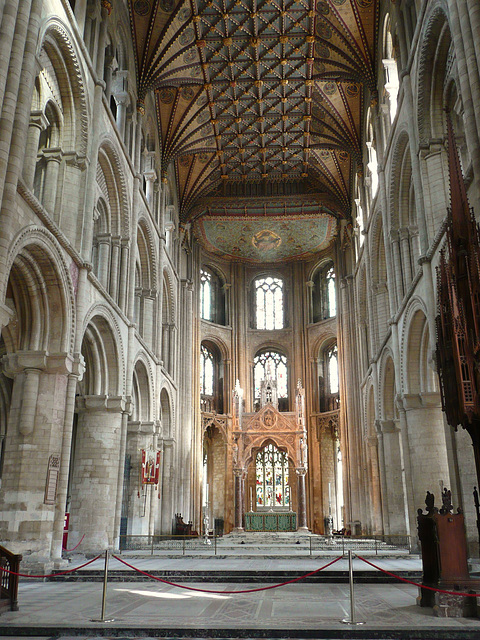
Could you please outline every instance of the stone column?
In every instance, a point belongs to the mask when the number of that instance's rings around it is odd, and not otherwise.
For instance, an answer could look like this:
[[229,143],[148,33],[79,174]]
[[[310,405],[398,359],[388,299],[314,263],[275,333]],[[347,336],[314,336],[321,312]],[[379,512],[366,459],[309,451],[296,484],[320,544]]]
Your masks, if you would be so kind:
[[40,134],[48,125],[48,121],[43,111],[40,110],[31,112],[27,143],[24,159],[23,170],[23,176],[26,186],[31,190],[33,189],[37,160],[37,156],[39,145]]
[[58,178],[59,168],[62,157],[62,151],[58,148],[53,148],[51,149],[43,149],[42,152],[45,158],[46,164],[43,193],[42,196],[42,203],[45,209],[54,217],[58,182]]
[[172,476],[173,449],[174,443],[172,438],[163,439],[162,485],[160,500],[161,518],[161,524],[160,533],[164,535],[171,535],[173,531],[173,513],[174,493],[175,485]]
[[390,240],[394,262],[395,286],[397,296],[396,303],[397,308],[401,304],[404,294],[402,273],[403,273],[398,231],[393,229],[390,233]]
[[242,478],[244,470],[241,468],[234,469],[235,487],[235,509],[234,528],[233,532],[243,532],[244,530],[242,525],[243,519],[243,507],[242,484]]
[[297,513],[298,517],[297,527],[298,531],[308,531],[307,522],[306,497],[306,486],[305,482],[306,468],[300,467],[295,469],[297,476],[297,491],[298,509]]
[[403,271],[404,290],[407,291],[410,284],[411,284],[413,277],[411,264],[410,243],[409,230],[405,227],[399,229],[399,241],[401,250]]
[[126,238],[121,238],[121,246],[120,273],[119,278],[120,282],[119,293],[119,299],[118,304],[122,311],[126,311],[126,306],[128,283],[129,247],[129,240]]
[[444,421],[440,401],[439,393],[425,393],[421,395],[411,394],[403,395],[403,404],[406,414],[413,489],[413,499],[414,503],[409,510],[414,515],[417,509],[424,506],[427,489],[438,496],[441,481],[445,486],[450,487],[450,479]]
[[116,534],[114,529],[117,497],[117,487],[119,475],[119,455],[122,431],[122,415],[126,410],[126,401],[124,397],[97,396],[86,396],[77,399],[79,414],[72,486],[70,538],[74,547],[85,534],[82,546],[84,552],[97,553],[113,547]]
[[153,204],[154,190],[154,185],[157,177],[154,170],[150,170],[143,173],[146,181],[146,195],[147,203],[151,209]]
[[16,553],[29,552],[24,561],[30,564],[39,563],[45,567],[49,567],[52,551],[58,558],[58,551],[55,547],[56,511],[64,511],[63,481],[69,465],[62,458],[65,421],[68,416],[68,394],[72,392],[68,377],[75,373],[75,360],[65,353],[49,357],[45,352],[28,352],[10,353],[2,359],[3,370],[14,380],[5,444],[4,468],[0,493],[0,539]]
[[97,236],[98,246],[98,270],[97,277],[104,288],[108,291],[109,283],[110,259],[111,234],[102,234]]
[[125,133],[127,110],[128,99],[128,94],[124,93],[116,94],[115,97],[117,104],[117,125],[121,139],[125,142]]
[[373,533],[378,534],[382,534],[382,525],[383,521],[382,514],[382,502],[380,482],[379,460],[378,449],[378,443],[377,436],[375,435],[367,437],[368,458],[370,463],[371,489],[372,500],[371,509],[373,529]]
[[117,302],[118,300],[118,295],[119,283],[121,275],[119,272],[120,250],[120,237],[112,238],[111,260],[110,271],[110,286],[109,291],[112,298]]

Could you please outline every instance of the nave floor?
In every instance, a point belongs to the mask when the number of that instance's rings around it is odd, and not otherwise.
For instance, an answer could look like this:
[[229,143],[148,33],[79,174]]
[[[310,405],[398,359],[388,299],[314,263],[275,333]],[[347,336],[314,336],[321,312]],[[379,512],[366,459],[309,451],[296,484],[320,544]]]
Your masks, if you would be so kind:
[[[62,636],[63,640],[73,637],[91,640],[100,636],[123,638],[133,634],[138,638],[165,636],[199,638],[221,637],[346,638],[435,638],[443,640],[450,638],[480,638],[480,620],[434,618],[430,610],[416,607],[417,588],[406,584],[355,584],[357,619],[366,623],[361,627],[349,628],[340,621],[349,615],[349,584],[316,584],[299,582],[273,589],[235,595],[227,591],[259,587],[259,584],[188,582],[184,586],[215,590],[220,593],[203,593],[148,580],[140,582],[112,582],[108,585],[106,618],[115,618],[113,623],[99,623],[90,621],[101,616],[102,583],[98,582],[47,582],[24,580],[20,584],[18,612],[7,612],[0,617],[0,636],[49,638]],[[226,564],[218,559],[177,559],[161,560],[162,566],[192,568],[192,562],[198,568],[215,563]],[[419,558],[379,559],[377,564],[394,571],[419,566]],[[290,566],[308,571],[325,563],[321,560],[294,559]],[[158,567],[159,559],[128,559],[144,571]],[[255,566],[263,566],[265,570],[285,564],[286,560],[257,560]],[[338,563],[343,570],[347,568],[346,558]],[[234,571],[232,558],[227,564]]]

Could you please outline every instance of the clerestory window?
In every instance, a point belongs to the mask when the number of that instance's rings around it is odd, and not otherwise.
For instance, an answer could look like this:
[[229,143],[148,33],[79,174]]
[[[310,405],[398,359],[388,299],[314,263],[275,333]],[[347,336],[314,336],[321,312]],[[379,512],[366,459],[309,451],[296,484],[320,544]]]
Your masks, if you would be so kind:
[[284,326],[284,311],[283,288],[283,282],[280,278],[266,277],[255,280],[255,296],[256,328],[263,330],[271,330],[282,329]]

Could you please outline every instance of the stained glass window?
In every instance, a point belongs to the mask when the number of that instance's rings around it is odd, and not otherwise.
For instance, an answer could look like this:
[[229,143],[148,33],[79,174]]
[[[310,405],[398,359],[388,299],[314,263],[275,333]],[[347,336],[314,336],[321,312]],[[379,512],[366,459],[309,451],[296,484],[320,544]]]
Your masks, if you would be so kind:
[[214,382],[214,365],[213,354],[208,348],[201,344],[201,364],[200,387],[200,394],[202,395],[213,396]]
[[273,330],[283,328],[284,324],[283,318],[284,314],[283,307],[283,281],[278,278],[267,277],[255,280],[256,312],[256,328],[264,330]]
[[266,380],[268,376],[277,381],[277,392],[278,398],[288,398],[287,371],[287,360],[285,356],[275,351],[264,351],[256,356],[254,360],[254,371],[255,399],[260,399],[260,384],[262,380]]
[[200,294],[201,314],[201,318],[205,320],[212,320],[212,275],[207,271],[201,269],[200,276]]
[[286,453],[279,450],[273,444],[269,444],[256,455],[256,503],[257,507],[264,507],[277,508],[290,506],[290,496],[289,477],[288,458]]

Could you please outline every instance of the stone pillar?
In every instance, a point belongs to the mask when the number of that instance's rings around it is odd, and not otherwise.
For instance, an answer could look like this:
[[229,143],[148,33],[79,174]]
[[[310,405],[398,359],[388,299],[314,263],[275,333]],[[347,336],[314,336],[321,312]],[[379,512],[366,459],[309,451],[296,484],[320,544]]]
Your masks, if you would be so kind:
[[306,489],[305,478],[306,472],[305,468],[301,467],[295,469],[297,476],[297,486],[298,484],[297,493],[298,506],[297,515],[298,516],[297,529],[300,531],[308,531],[307,522],[306,497]]
[[59,167],[62,157],[62,151],[58,148],[53,148],[51,149],[43,149],[42,152],[46,161],[46,165],[44,183],[42,198],[42,203],[45,209],[52,215],[55,213],[55,207],[57,192]]
[[40,134],[48,125],[48,121],[43,111],[39,110],[31,112],[30,122],[28,131],[27,144],[24,158],[23,171],[23,176],[26,186],[31,190],[33,189],[37,160],[37,156],[39,145]]
[[401,250],[403,273],[404,289],[406,292],[413,279],[411,263],[409,229],[405,227],[399,229],[399,241]]
[[69,464],[62,458],[65,421],[67,417],[68,394],[75,387],[69,384],[69,376],[75,373],[75,359],[65,353],[49,357],[45,352],[28,352],[12,353],[4,357],[2,362],[4,370],[14,381],[5,444],[5,455],[0,500],[0,540],[16,553],[28,553],[28,562],[48,567],[52,553],[58,557],[59,550],[54,548],[56,521],[56,510],[65,512],[65,504],[62,483]]
[[149,171],[144,172],[144,176],[146,181],[146,195],[147,203],[151,209],[153,205],[154,191],[154,185],[157,177],[154,169]]
[[161,524],[160,533],[164,535],[170,535],[173,531],[173,506],[175,497],[174,494],[175,484],[172,477],[173,449],[174,441],[171,439],[163,439],[162,482],[162,486],[160,499],[161,517]]
[[375,435],[367,437],[368,456],[370,467],[371,491],[372,500],[371,507],[371,517],[373,528],[373,533],[377,534],[381,534],[383,521],[382,514],[382,502],[380,482],[379,457],[378,452],[378,443],[377,436]]
[[110,286],[109,291],[112,298],[117,302],[118,300],[118,293],[120,277],[119,269],[120,253],[120,239],[120,237],[112,238],[111,260],[110,271]]
[[109,283],[110,259],[110,252],[111,238],[110,234],[102,234],[97,236],[98,246],[98,270],[97,277],[104,288],[108,291]]
[[121,93],[123,94],[117,94],[115,97],[117,104],[117,125],[121,139],[125,142],[125,133],[127,110],[128,98],[128,94]]
[[239,468],[234,469],[235,487],[235,509],[234,528],[234,532],[243,532],[244,530],[242,525],[243,519],[243,506],[242,485],[243,469]]
[[394,261],[395,287],[397,296],[396,303],[397,307],[402,303],[404,293],[402,272],[403,274],[398,232],[399,231],[393,230],[390,233],[390,242],[392,246],[392,252]]
[[411,394],[403,395],[403,404],[406,414],[413,489],[413,503],[408,510],[414,515],[417,509],[423,507],[427,490],[439,495],[440,485],[443,481],[444,486],[450,487],[450,479],[444,421],[440,401],[439,393],[425,393],[421,395]]
[[83,552],[96,553],[113,547],[116,535],[114,530],[119,472],[119,453],[121,445],[122,423],[122,415],[126,410],[126,401],[124,397],[95,396],[86,396],[77,399],[79,414],[71,493],[70,539],[74,547],[85,534],[82,546]]
[[126,306],[128,282],[129,248],[129,242],[127,238],[122,238],[121,243],[121,248],[120,271],[119,278],[120,282],[119,293],[119,297],[118,304],[122,311],[126,311]]
[[406,493],[402,472],[404,455],[398,422],[393,420],[382,420],[377,423],[380,442],[382,443],[383,455],[382,473],[384,477],[383,488],[383,504],[385,521],[388,521],[388,534],[407,534]]

